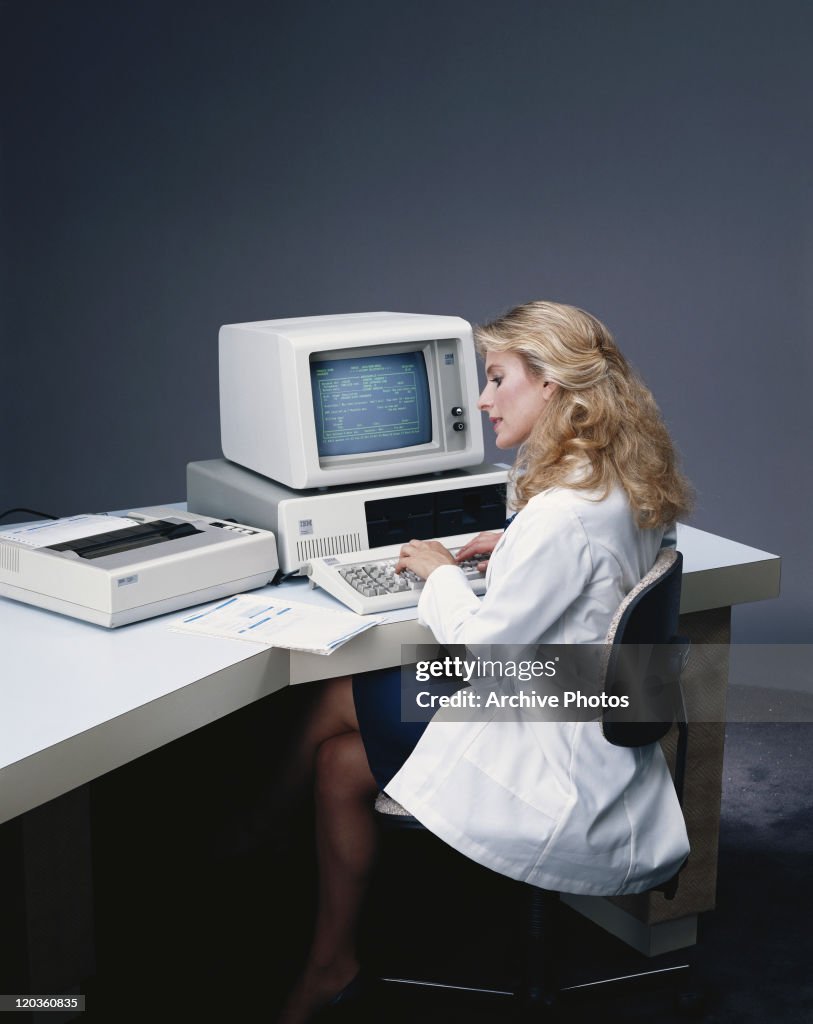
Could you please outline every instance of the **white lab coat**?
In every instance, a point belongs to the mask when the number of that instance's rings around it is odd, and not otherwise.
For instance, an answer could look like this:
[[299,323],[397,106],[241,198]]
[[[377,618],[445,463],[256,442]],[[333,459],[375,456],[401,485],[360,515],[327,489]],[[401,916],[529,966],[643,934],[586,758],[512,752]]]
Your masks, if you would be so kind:
[[[614,747],[603,738],[599,721],[575,722],[496,721],[483,710],[476,721],[451,721],[455,714],[440,710],[431,721],[410,757],[385,790],[440,838],[470,858],[508,876],[561,892],[604,895],[644,891],[671,876],[688,854],[687,830],[659,743],[636,749]],[[490,558],[487,591],[481,602],[472,594],[457,566],[440,566],[427,580],[418,607],[420,619],[443,644],[561,644],[602,642],[619,602],[652,567],[662,543],[673,543],[673,533],[637,528],[625,493],[617,488],[599,502],[586,492],[557,487],[532,498],[505,533]]]

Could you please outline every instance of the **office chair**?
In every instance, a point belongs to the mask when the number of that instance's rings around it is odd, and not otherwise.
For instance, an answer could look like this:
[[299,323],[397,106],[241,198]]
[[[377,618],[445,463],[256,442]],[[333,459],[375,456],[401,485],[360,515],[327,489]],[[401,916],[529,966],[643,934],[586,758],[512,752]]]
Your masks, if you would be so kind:
[[[682,806],[689,728],[679,679],[688,653],[688,642],[677,636],[683,556],[672,548],[661,551],[652,569],[624,599],[613,618],[605,640],[602,662],[605,693],[620,695],[636,691],[631,706],[640,708],[641,696],[648,698],[648,721],[616,709],[604,711],[602,727],[605,738],[614,745],[632,747],[660,741],[677,722],[678,740],[673,780]],[[526,890],[525,973],[518,990],[488,989],[391,978],[381,980],[438,988],[516,997],[516,1002],[529,1013],[553,1013],[565,997],[577,991],[581,996],[590,988],[636,983],[661,976],[673,982],[690,968],[688,963],[642,971],[620,977],[602,978],[576,986],[562,987],[558,979],[560,894],[521,882]],[[380,825],[387,831],[428,831],[398,803],[382,791],[375,804]],[[678,997],[678,1009],[695,1015],[700,1008],[700,998],[688,989]],[[652,890],[674,899],[679,873]],[[638,659],[645,645],[649,652],[643,670]]]

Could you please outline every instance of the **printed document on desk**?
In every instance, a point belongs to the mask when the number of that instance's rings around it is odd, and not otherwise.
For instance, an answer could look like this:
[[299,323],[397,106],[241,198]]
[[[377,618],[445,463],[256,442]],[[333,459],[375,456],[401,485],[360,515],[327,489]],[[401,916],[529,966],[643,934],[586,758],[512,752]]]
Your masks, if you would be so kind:
[[185,616],[170,627],[173,631],[242,640],[269,646],[328,655],[355,636],[380,623],[387,621],[385,617],[360,616],[344,610],[328,610],[269,596],[265,593],[236,596]]

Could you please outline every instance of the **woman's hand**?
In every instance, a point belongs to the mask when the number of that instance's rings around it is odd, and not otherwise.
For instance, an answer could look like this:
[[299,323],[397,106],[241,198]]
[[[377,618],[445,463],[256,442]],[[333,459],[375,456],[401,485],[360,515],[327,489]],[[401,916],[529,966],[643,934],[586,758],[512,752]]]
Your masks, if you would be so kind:
[[394,568],[397,573],[409,569],[422,579],[427,579],[432,572],[440,566],[448,564],[455,565],[455,559],[445,547],[437,541],[427,541],[413,540],[402,546],[398,562]]
[[[483,532],[465,544],[457,553],[455,559],[459,562],[479,556],[490,555],[503,535],[503,532]],[[477,570],[484,573],[488,564],[487,559],[477,563]]]

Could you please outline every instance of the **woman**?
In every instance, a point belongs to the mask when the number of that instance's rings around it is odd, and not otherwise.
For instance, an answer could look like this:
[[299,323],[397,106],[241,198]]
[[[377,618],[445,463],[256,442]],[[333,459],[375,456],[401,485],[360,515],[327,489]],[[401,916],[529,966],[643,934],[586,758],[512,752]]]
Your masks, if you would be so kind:
[[[281,1017],[285,1024],[301,1022],[342,993],[358,973],[353,934],[377,844],[372,802],[382,787],[436,834],[472,859],[511,876],[565,892],[640,892],[670,876],[688,853],[685,828],[659,745],[633,750],[608,745],[597,722],[474,721],[456,722],[440,711],[427,726],[400,722],[400,671],[330,681],[310,722],[300,752],[300,777],[315,767],[320,897],[315,933],[307,965]],[[662,544],[674,543],[673,522],[690,509],[689,488],[677,469],[675,452],[652,396],[625,361],[604,325],[585,311],[554,303],[533,301],[476,330],[478,349],[485,358],[487,381],[478,403],[493,425],[498,449],[521,447],[512,473],[514,520],[503,533],[481,533],[457,554],[457,560],[488,554],[487,591],[481,602],[472,594],[454,557],[438,542],[411,541],[402,548],[398,570],[410,569],[426,581],[417,610],[441,644],[561,644],[602,642],[617,605],[653,565]]]

